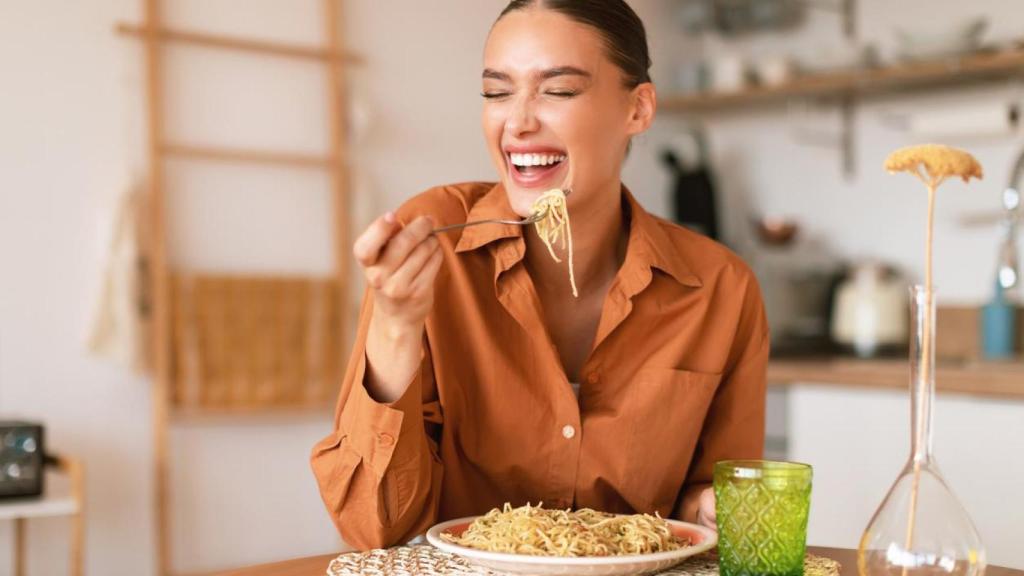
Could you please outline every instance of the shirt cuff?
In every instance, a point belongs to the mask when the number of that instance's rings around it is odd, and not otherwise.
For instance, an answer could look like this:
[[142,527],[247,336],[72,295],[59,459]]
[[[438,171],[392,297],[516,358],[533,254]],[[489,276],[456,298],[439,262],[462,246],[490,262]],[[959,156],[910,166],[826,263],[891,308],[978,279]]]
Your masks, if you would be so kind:
[[402,396],[392,403],[381,403],[371,397],[365,387],[365,355],[359,362],[351,391],[343,410],[339,432],[347,437],[352,448],[369,464],[379,479],[383,476],[401,439],[407,443],[412,438],[404,438],[412,428],[410,424],[422,418],[420,371],[416,372]]

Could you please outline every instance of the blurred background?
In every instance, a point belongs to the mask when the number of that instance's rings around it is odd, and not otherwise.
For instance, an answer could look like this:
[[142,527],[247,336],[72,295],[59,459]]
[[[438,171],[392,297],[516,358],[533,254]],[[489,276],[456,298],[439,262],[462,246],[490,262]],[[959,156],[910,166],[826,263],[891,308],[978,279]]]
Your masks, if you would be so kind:
[[[337,376],[362,289],[347,257],[349,240],[375,216],[434,184],[496,179],[478,126],[480,61],[484,39],[505,0],[342,0],[160,0],[159,34],[146,35],[147,0],[0,0],[0,264],[0,442],[0,484],[31,491],[40,450],[64,458],[47,479],[44,498],[0,498],[0,574],[14,574],[17,549],[30,574],[123,574],[194,573],[344,549],[317,495],[307,461],[313,443],[330,431]],[[971,150],[986,169],[982,182],[948,181],[939,192],[935,224],[940,347],[935,446],[943,470],[977,525],[993,563],[1024,568],[1015,522],[1023,517],[1024,387],[1019,296],[1014,165],[1024,146],[1019,114],[1024,95],[1024,29],[1019,0],[777,0],[630,0],[648,28],[661,107],[653,129],[636,140],[623,179],[647,209],[713,235],[748,259],[762,282],[773,332],[768,455],[813,463],[816,475],[809,544],[853,547],[908,455],[905,285],[923,276],[925,190],[912,177],[885,174],[881,162],[894,148],[933,140]],[[163,354],[147,355],[147,338],[155,339]]]

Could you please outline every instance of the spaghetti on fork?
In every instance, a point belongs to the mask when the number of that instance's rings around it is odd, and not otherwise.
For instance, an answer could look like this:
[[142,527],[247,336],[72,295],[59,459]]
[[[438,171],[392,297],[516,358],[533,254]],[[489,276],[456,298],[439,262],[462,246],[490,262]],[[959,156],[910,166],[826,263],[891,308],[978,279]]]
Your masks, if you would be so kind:
[[571,228],[567,206],[566,195],[562,189],[556,188],[542,194],[533,204],[531,210],[531,215],[543,215],[534,225],[536,231],[552,257],[555,261],[561,263],[562,261],[555,252],[554,246],[559,245],[561,249],[567,251],[569,275],[573,296],[578,298],[578,291],[575,281],[573,259],[573,248]]

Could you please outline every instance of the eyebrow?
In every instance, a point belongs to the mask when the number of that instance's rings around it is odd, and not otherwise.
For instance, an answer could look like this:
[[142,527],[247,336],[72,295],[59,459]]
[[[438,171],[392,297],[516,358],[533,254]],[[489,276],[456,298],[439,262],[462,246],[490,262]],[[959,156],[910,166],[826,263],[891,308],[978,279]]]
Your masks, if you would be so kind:
[[[585,70],[572,66],[559,66],[542,71],[540,74],[541,79],[545,80],[561,76],[580,76],[586,78],[590,78],[591,74]],[[482,77],[485,79],[493,79],[503,81],[511,81],[511,77],[506,73],[488,68],[483,71]]]

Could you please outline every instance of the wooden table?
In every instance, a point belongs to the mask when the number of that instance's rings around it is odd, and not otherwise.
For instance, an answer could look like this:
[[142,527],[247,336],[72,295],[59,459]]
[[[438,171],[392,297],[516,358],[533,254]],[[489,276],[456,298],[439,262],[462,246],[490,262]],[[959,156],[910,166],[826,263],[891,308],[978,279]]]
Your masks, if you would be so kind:
[[[324,555],[250,567],[218,574],[218,576],[324,576],[329,563],[337,554]],[[842,564],[841,576],[857,576],[855,550],[811,546],[808,551],[817,555],[836,560]],[[1024,571],[998,567],[989,566],[986,571],[986,576],[1024,576]]]

